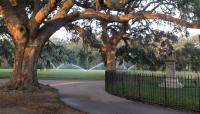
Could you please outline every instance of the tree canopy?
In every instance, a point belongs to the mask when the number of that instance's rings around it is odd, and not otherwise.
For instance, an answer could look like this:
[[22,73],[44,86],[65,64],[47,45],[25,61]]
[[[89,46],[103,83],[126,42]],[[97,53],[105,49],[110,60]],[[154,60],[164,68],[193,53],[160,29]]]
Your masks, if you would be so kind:
[[[148,20],[163,20],[171,22],[177,25],[193,28],[200,28],[200,25],[197,20],[196,22],[184,20],[186,19],[175,18],[176,11],[182,8],[185,5],[181,5],[180,2],[172,0],[153,0],[149,1],[143,0],[118,0],[116,3],[116,0],[94,0],[96,1],[88,0],[26,0],[27,1],[19,0],[0,0],[0,14],[6,28],[11,37],[14,44],[14,65],[13,75],[11,79],[11,85],[17,88],[22,86],[33,85],[38,85],[36,65],[39,56],[42,49],[52,34],[63,26],[67,26],[72,23],[86,19],[94,19],[107,23],[105,28],[107,28],[110,22],[116,22],[120,23],[122,28],[125,31],[121,32],[117,31],[122,36],[128,30],[126,24],[129,24],[135,20],[139,19]],[[111,49],[114,42],[119,42],[117,41],[124,37],[113,37],[113,43],[109,44]],[[108,58],[114,58],[109,55],[114,55],[113,51],[108,53]]]

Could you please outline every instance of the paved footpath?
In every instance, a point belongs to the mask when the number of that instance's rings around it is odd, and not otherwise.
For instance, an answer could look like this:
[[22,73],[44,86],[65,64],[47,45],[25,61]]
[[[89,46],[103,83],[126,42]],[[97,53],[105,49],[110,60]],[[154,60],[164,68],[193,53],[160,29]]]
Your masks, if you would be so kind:
[[61,95],[61,99],[67,104],[71,106],[91,114],[193,114],[195,113],[183,112],[171,109],[153,105],[144,104],[139,102],[135,102],[131,101],[111,95],[105,92],[104,89],[104,81],[76,81],[56,80],[43,80],[40,82],[47,84],[49,84],[54,87],[58,89]]

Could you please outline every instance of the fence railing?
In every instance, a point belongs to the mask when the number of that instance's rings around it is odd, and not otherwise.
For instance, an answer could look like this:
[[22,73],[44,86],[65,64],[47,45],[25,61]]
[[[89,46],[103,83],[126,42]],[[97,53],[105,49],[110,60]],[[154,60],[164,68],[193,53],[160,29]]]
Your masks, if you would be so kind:
[[[105,81],[106,87],[106,91],[114,95],[122,97],[133,100],[136,100],[153,104],[165,105],[164,106],[177,108],[192,111],[196,111],[200,112],[200,78],[197,76],[190,76],[176,77],[176,79],[173,78],[175,77],[166,77],[163,72],[163,74],[157,74],[159,75],[151,74],[137,73],[121,71],[106,71],[106,77]],[[169,80],[170,82],[173,85],[169,85]],[[182,86],[178,86],[178,84],[182,84]]]

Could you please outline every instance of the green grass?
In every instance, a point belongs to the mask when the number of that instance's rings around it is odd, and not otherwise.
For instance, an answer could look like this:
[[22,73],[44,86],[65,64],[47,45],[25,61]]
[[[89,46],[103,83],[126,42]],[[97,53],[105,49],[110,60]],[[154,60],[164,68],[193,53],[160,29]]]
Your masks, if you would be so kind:
[[[38,77],[42,79],[57,79],[55,78],[60,79],[76,79],[89,80],[93,80],[104,79],[105,73],[105,71],[103,70],[98,70],[84,71],[72,69],[49,69],[47,70],[38,70]],[[10,77],[12,73],[12,69],[0,69],[0,78],[8,78]]]
[[12,73],[12,69],[0,69],[0,78],[5,77],[10,77]]
[[61,70],[63,69],[59,70],[38,70],[38,76],[41,78],[56,78],[71,79],[87,79],[85,80],[90,79],[104,79],[105,73],[105,71],[103,70],[97,70],[85,71],[70,69]]
[[[124,97],[129,99],[138,100],[155,104],[160,104],[175,107],[179,107],[183,108],[187,110],[199,110],[199,92],[198,88],[176,88],[178,89],[173,88],[169,88],[165,89],[161,87],[157,86],[160,84],[158,83],[151,83],[150,81],[149,85],[140,85],[140,88],[138,85],[134,84],[126,84],[122,86],[123,85],[115,85],[113,88],[112,93],[118,96]],[[166,95],[165,93],[166,91]]]
[[[176,71],[176,76],[179,77],[186,77],[191,76],[196,77],[200,77],[200,73],[199,72],[185,71]],[[144,74],[150,74],[157,75],[161,75],[165,72],[163,71],[155,71],[141,70],[133,70],[128,72],[132,73],[136,73],[139,74],[137,73]]]
[[[104,79],[104,75],[105,76],[104,70],[99,70],[83,71],[76,69],[50,69],[48,70],[38,70],[38,74],[39,78],[51,78],[68,79]],[[198,73],[186,71],[178,72],[177,70],[176,75],[179,77],[183,77],[192,76],[193,78],[198,77],[200,76],[200,74]],[[139,70],[135,70],[133,71],[128,71],[128,72],[133,73],[150,74],[157,75],[161,75],[164,73],[160,71],[151,71]],[[12,74],[12,69],[0,69],[0,78],[9,78]]]
[[158,75],[138,75],[134,73],[131,75],[129,75],[130,73],[129,71],[128,75],[121,75],[115,76],[112,77],[113,83],[110,79],[111,82],[107,84],[106,90],[111,93],[118,96],[123,97],[128,99],[137,100],[154,104],[159,104],[177,108],[180,108],[186,110],[199,111],[200,101],[200,80],[196,80],[195,78],[188,78],[183,76],[179,77],[179,81],[185,86],[182,88],[168,88],[160,87],[159,85],[163,82],[163,78]]

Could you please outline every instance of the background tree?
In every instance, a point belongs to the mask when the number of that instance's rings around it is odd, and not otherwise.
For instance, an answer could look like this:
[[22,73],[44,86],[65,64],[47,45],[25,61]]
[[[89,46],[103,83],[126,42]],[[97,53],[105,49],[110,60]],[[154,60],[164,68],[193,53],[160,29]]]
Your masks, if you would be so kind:
[[84,27],[82,28],[78,26],[75,26],[74,29],[78,32],[79,32],[81,37],[88,43],[89,43],[91,47],[96,48],[98,48],[100,52],[102,55],[104,62],[107,67],[107,70],[115,70],[116,68],[116,61],[115,55],[117,46],[120,41],[123,37],[124,34],[126,34],[126,29],[127,31],[128,25],[126,24],[121,24],[113,25],[108,23],[104,21],[101,22],[102,30],[102,35],[100,37],[101,41],[98,41],[98,39],[96,39],[96,36],[93,32],[92,34],[92,30],[91,26]]
[[[173,10],[175,11],[177,7],[177,2],[168,1],[164,1],[160,2],[156,0],[151,2],[150,2],[147,4],[145,4],[140,1],[133,1],[135,2],[125,1],[131,3],[125,7],[124,5],[124,8],[128,10],[124,11],[126,10],[119,10],[119,9],[117,10],[122,12],[117,13],[118,16],[122,15],[121,13],[129,14],[130,12],[128,11],[132,11],[137,12],[138,9],[138,13],[140,11],[149,12],[158,11],[156,10],[160,8],[158,7],[165,7],[164,9],[166,8],[166,10],[161,10],[166,14],[169,14],[174,15]],[[94,42],[92,42],[92,39],[95,39],[90,37],[86,38],[88,43],[92,45],[91,46],[95,48],[99,48],[99,49],[106,44],[103,40],[104,39],[110,39],[108,40],[107,40],[107,44],[111,45],[112,48],[109,49],[111,49],[114,47],[116,48],[119,41],[123,39],[124,37],[123,35],[127,34],[125,32],[120,39],[116,45],[116,46],[113,45],[111,39],[113,38],[109,38],[109,33],[107,32],[107,36],[105,36],[105,34],[106,32],[103,32],[108,30],[107,28],[112,29],[111,32],[116,32],[113,34],[116,34],[118,30],[117,29],[119,28],[115,27],[118,25],[114,25],[114,28],[111,23],[106,22],[108,26],[106,29],[105,25],[101,24],[102,30],[102,34],[101,39],[103,43],[103,44],[100,45]],[[105,62],[105,65],[107,65],[107,69],[113,70],[117,69],[115,67],[116,61],[115,63],[116,58],[114,57],[113,57],[108,60],[109,57],[111,57],[111,56],[107,57],[103,56]],[[141,18],[137,18],[132,20],[128,20],[126,21],[132,24],[127,24],[128,26],[132,26],[135,24],[133,23],[144,21],[143,19]],[[173,18],[170,17],[169,19],[167,16],[167,21],[168,19],[172,21],[172,20],[177,24],[179,23],[180,25],[181,20],[177,20]],[[132,27],[130,27],[129,31],[134,32],[138,30],[136,29],[132,29]],[[186,22],[185,26],[190,26],[192,27],[195,26]],[[89,34],[85,34],[86,37],[86,35],[90,36],[93,36],[91,32],[90,31]],[[105,21],[104,21],[100,19],[100,23],[105,23]],[[107,11],[107,15],[110,12],[112,12],[112,7],[111,9],[110,7],[111,11]],[[152,23],[152,21],[145,21],[146,23]],[[84,5],[78,4],[80,6],[84,8],[87,8],[83,6]],[[112,51],[113,53],[112,55],[114,56],[116,51]],[[173,7],[172,9],[168,9],[167,7]],[[132,7],[128,6],[131,4],[132,4]],[[122,26],[126,26],[127,25],[123,25],[121,22]],[[89,31],[85,31],[85,33],[88,33],[88,32]],[[141,35],[142,37],[142,33],[138,33]],[[86,27],[82,28],[85,29],[86,29]],[[101,50],[102,54],[104,53]],[[109,61],[109,64],[106,63]],[[156,17],[156,19],[158,18],[160,17]],[[110,3],[112,2],[111,0]],[[130,16],[129,18],[131,18]],[[162,20],[161,22],[163,22]],[[137,28],[136,26],[135,28]],[[84,31],[83,29],[82,31]],[[151,7],[153,8],[150,8]],[[90,40],[91,39],[91,42]]]
[[143,29],[138,31],[139,32],[130,33],[136,38],[125,38],[128,40],[127,43],[129,42],[128,46],[123,46],[118,49],[117,53],[118,57],[120,55],[124,57],[125,61],[129,62],[129,61],[133,64],[137,66],[138,69],[158,70],[163,70],[167,53],[166,51],[165,42],[169,40],[174,42],[178,40],[176,39],[179,38],[172,33],[165,32],[163,31],[155,30],[148,28],[147,28],[144,33]]
[[[0,66],[4,66],[6,68],[10,67],[13,63],[13,57],[14,59],[13,54],[13,50],[14,46],[12,42],[11,42],[9,38],[8,40],[8,38],[5,34],[0,36],[1,37],[0,40],[0,50],[1,48],[0,53]],[[5,36],[7,38],[1,38]]]
[[200,1],[198,0],[180,0],[176,1],[179,3],[177,5],[180,12],[182,18],[188,20],[199,21],[200,17],[200,13],[199,11],[200,5]]
[[[199,70],[200,61],[199,57],[200,53],[200,48],[195,46],[194,44],[190,43],[186,43],[179,53],[179,57],[180,55],[180,53],[182,57],[177,59],[177,70],[181,70],[194,71],[199,71],[200,69]],[[177,52],[178,54],[178,51]]]
[[44,48],[42,50],[38,60],[37,68],[57,68],[55,67],[62,63],[68,62],[69,60],[68,56],[71,54],[70,50],[66,49],[63,45],[55,44],[55,43],[51,41],[47,41],[49,42],[46,42]]

